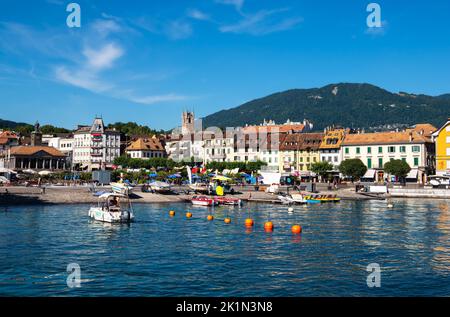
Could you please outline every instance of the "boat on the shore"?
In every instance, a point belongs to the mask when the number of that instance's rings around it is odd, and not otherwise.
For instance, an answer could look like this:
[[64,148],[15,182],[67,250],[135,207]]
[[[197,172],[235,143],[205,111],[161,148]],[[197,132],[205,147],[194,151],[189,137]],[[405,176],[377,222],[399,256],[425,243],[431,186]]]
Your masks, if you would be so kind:
[[88,214],[92,219],[99,221],[111,223],[128,223],[134,221],[134,216],[131,203],[128,196],[116,193],[106,193],[98,197],[98,205],[95,207],[91,207]]
[[191,200],[191,201],[193,205],[202,206],[214,206],[218,204],[218,202],[213,198],[212,198],[205,196],[193,196]]
[[165,182],[157,181],[155,181],[148,184],[150,191],[162,194],[166,194],[172,192],[171,185]]
[[133,190],[133,186],[130,185],[132,184],[128,184],[123,182],[113,182],[111,183],[110,183],[112,191],[115,193],[121,194],[123,195],[127,195],[131,194],[132,190]]

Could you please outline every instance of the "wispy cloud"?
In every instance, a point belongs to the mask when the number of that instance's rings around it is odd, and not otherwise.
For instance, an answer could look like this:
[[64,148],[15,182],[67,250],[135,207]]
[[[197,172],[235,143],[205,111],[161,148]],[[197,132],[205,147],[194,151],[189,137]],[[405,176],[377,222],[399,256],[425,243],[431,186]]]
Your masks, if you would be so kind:
[[290,11],[287,9],[278,9],[274,10],[262,10],[252,14],[245,14],[240,21],[234,24],[224,25],[219,28],[220,31],[224,33],[231,33],[257,35],[265,35],[277,32],[289,30],[300,24],[304,20],[300,17],[285,17],[281,19],[277,18],[279,14]]
[[114,62],[124,54],[123,48],[114,43],[108,43],[108,44],[97,50],[88,47],[84,49],[83,54],[87,59],[87,64],[95,69],[100,70],[112,67]]
[[187,16],[193,19],[203,21],[208,21],[211,19],[209,15],[197,9],[188,9],[187,12]]
[[170,38],[174,40],[184,39],[188,38],[192,35],[193,31],[192,27],[189,23],[179,20],[175,21],[172,21],[167,24],[165,28],[165,34]]
[[234,6],[237,11],[241,11],[242,8],[244,4],[244,0],[215,0],[216,3],[227,5],[231,5]]
[[137,103],[142,104],[150,105],[163,102],[178,101],[183,101],[191,99],[191,97],[187,96],[170,93],[171,94],[159,95],[155,95],[139,97],[130,97],[129,95],[130,100]]

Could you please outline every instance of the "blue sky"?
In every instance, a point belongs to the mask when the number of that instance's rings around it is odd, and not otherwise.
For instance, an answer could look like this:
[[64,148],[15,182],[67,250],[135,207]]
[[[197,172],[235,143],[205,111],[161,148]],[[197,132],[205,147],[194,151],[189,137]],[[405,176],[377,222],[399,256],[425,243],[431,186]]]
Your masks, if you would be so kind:
[[311,88],[339,82],[368,82],[395,92],[400,91],[436,95],[450,92],[450,5],[448,1],[414,1],[400,0],[380,1],[383,25],[382,29],[368,30],[366,23],[366,5],[372,1],[219,0],[151,1],[80,0],[82,28],[68,28],[66,6],[73,1],[53,0],[19,1],[15,0],[0,0],[0,118],[18,121],[48,123],[69,128],[90,123],[95,115],[102,115],[106,122],[133,121],[159,129],[169,129],[179,124],[182,109],[194,109],[198,118],[274,92],[295,88]]

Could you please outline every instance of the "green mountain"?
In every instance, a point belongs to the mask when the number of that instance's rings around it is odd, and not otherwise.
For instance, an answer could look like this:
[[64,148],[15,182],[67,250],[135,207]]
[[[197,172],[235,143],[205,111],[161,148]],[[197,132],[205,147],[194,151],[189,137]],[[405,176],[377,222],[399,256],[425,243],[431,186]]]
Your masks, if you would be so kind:
[[370,84],[341,83],[328,85],[322,88],[304,89],[295,89],[277,93],[248,102],[235,108],[220,111],[203,118],[203,127],[215,126],[222,127],[244,126],[246,124],[260,124],[265,119],[274,120],[278,123],[282,123],[289,119],[293,121],[302,121],[306,118],[313,123],[315,130],[321,130],[326,127],[334,124],[346,127],[363,128],[370,130],[380,130],[390,128],[400,127],[417,123],[430,123],[440,127],[450,116],[450,94],[436,97],[424,95],[417,95],[403,92],[393,93]]
[[24,126],[28,126],[32,127],[32,126],[26,123],[22,123],[6,120],[4,120],[0,119],[0,129],[14,129],[18,127]]

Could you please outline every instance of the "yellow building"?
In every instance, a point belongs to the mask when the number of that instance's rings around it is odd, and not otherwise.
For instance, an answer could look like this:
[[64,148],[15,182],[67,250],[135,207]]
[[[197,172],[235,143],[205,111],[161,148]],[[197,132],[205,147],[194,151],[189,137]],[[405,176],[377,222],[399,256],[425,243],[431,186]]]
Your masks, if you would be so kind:
[[450,117],[447,122],[439,129],[433,133],[433,139],[435,143],[436,149],[436,174],[439,175],[450,174]]
[[320,161],[320,153],[319,149],[324,135],[321,133],[296,133],[294,134],[288,134],[281,140],[280,145],[279,157],[280,171],[283,172],[305,172],[310,171],[311,165]]

